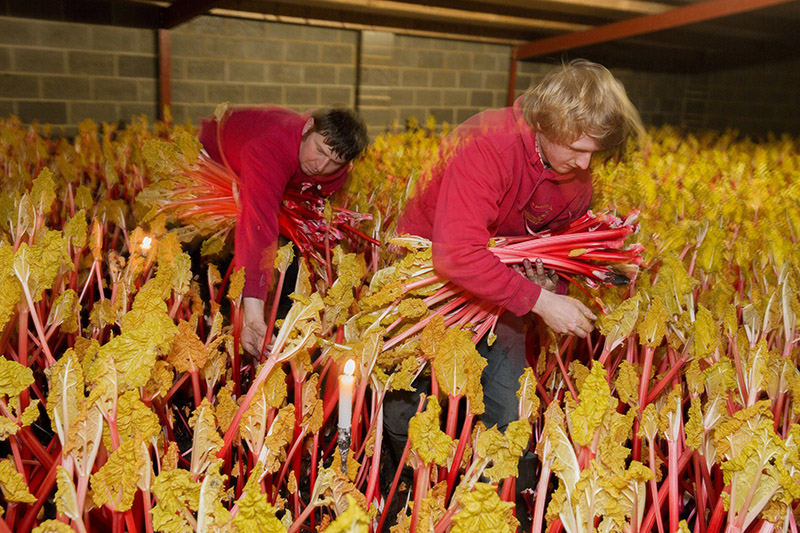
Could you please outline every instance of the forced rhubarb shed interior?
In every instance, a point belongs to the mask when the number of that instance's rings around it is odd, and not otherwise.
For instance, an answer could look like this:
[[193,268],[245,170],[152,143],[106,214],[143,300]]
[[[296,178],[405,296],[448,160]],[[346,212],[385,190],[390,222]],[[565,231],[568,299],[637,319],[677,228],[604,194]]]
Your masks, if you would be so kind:
[[[800,515],[800,144],[800,3],[796,0],[299,0],[68,0],[0,2],[0,532],[489,532],[795,532]],[[525,276],[537,258],[558,276],[552,291],[579,301],[595,318],[585,338],[558,331],[535,311],[524,316],[526,370],[514,383],[518,417],[502,429],[484,423],[483,347],[502,340],[505,309],[441,274],[441,241],[399,232],[401,216],[452,154],[448,141],[477,113],[519,105],[527,90],[581,58],[602,65],[621,82],[645,129],[614,149],[592,149],[589,207],[559,226],[523,235],[492,235],[478,250]],[[266,105],[297,112],[330,107],[354,109],[365,123],[366,147],[351,160],[339,161],[348,180],[329,197],[308,186],[284,189],[276,221],[281,239],[264,261],[275,274],[263,307],[262,349],[254,355],[245,349],[247,290],[237,247],[247,178],[232,161],[214,159],[201,143],[202,120],[218,120],[220,135],[232,110]],[[392,445],[390,399],[402,393],[414,398],[404,443]],[[535,160],[549,170],[537,139]],[[426,207],[432,219],[442,202]]]

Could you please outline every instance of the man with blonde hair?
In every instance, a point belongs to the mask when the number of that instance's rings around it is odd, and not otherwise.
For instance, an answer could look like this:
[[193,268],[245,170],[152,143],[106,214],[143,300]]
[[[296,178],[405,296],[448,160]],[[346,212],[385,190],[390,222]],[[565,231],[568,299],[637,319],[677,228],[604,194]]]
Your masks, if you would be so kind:
[[[626,95],[623,85],[603,66],[578,59],[552,71],[515,101],[513,107],[483,111],[458,126],[443,144],[442,162],[408,202],[397,231],[432,239],[434,266],[437,272],[477,296],[506,309],[496,328],[497,338],[492,347],[482,340],[477,349],[489,362],[482,376],[486,412],[480,417],[487,427],[496,424],[501,431],[518,416],[516,392],[519,378],[526,367],[524,317],[532,312],[540,317],[554,332],[586,337],[593,329],[594,314],[580,301],[565,295],[567,285],[544,272],[541,263],[526,265],[526,276],[505,265],[485,247],[493,236],[517,236],[564,227],[587,212],[593,192],[589,168],[593,153],[622,145],[630,133],[643,133],[640,116]],[[397,395],[386,402],[387,431],[391,440],[405,442],[405,427],[401,421],[413,415],[417,401],[411,396]]]

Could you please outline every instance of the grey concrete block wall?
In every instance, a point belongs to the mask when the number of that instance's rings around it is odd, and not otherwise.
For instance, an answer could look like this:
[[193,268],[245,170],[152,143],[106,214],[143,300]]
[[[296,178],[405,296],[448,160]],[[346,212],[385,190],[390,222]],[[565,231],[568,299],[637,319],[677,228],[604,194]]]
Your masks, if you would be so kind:
[[[769,134],[790,133],[800,135],[800,59],[788,59],[780,62],[716,70],[695,74],[644,72],[627,69],[610,69],[623,83],[630,98],[639,111],[646,126],[672,125],[685,127],[689,130],[710,129],[718,130],[735,129],[744,134],[763,138]],[[519,62],[515,91],[518,97],[530,85],[538,83],[545,73],[556,67],[553,63]]]
[[[400,35],[378,31],[362,31],[362,67],[360,109],[369,119],[370,133],[374,135],[391,127],[391,123],[403,124],[411,117],[422,123],[432,116],[440,123],[454,124],[488,107],[499,107],[505,104],[511,50],[509,46]],[[386,123],[379,122],[388,119]]]
[[150,121],[156,117],[157,109],[155,32],[150,30],[9,17],[0,17],[0,108],[7,114],[15,114],[26,122],[51,123],[54,133],[70,135],[77,131],[77,124],[87,118],[105,122],[130,121],[133,115],[145,114]]
[[330,105],[355,106],[356,62],[358,37],[357,31],[313,27],[220,17],[203,16],[175,28],[170,32],[172,57],[172,112],[176,122],[195,121],[201,116],[211,114],[217,105],[226,102],[231,105],[278,104],[298,110]]
[[[172,114],[178,122],[194,121],[212,112],[219,103],[242,104],[276,103],[300,110],[326,105],[359,106],[373,136],[413,117],[422,123],[431,115],[439,122],[458,123],[486,108],[505,106],[511,48],[505,45],[400,35],[379,31],[358,31],[209,16],[204,16],[171,30]],[[0,115],[16,114],[26,122],[52,123],[55,133],[73,134],[84,118],[113,122],[144,113],[151,121],[157,116],[159,96],[156,33],[152,20],[128,10],[123,18],[106,16],[64,20],[32,19],[0,9]],[[615,69],[647,125],[675,124],[693,128],[738,128],[742,133],[763,136],[768,132],[800,134],[800,59],[788,59],[779,62],[693,74],[671,74]],[[518,62],[515,92],[517,96],[556,66],[554,63]],[[139,23],[139,28],[119,24]]]

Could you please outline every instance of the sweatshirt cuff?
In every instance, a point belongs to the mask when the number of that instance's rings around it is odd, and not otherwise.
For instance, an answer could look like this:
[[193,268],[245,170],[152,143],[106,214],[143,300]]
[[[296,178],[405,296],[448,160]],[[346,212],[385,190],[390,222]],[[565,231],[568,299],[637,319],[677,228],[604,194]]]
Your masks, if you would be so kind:
[[535,283],[525,280],[525,281],[520,288],[520,292],[515,297],[505,308],[517,316],[523,316],[532,311],[533,308],[541,293],[541,287]]

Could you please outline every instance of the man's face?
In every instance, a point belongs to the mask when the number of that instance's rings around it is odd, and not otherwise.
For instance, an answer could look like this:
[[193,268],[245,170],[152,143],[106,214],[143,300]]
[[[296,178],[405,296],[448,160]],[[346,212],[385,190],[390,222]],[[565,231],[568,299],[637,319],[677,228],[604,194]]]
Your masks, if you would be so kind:
[[576,140],[568,145],[557,143],[551,140],[542,132],[538,132],[537,137],[541,154],[545,161],[557,174],[567,174],[577,171],[578,169],[585,170],[589,167],[593,153],[601,149],[599,143],[594,139],[584,134]]
[[300,144],[299,151],[299,163],[302,172],[308,176],[324,176],[331,175],[339,171],[343,166],[347,164],[346,160],[340,158],[325,141],[325,137],[319,133],[314,131],[310,131],[313,124],[313,118],[310,118],[306,123],[303,130],[303,137]]

